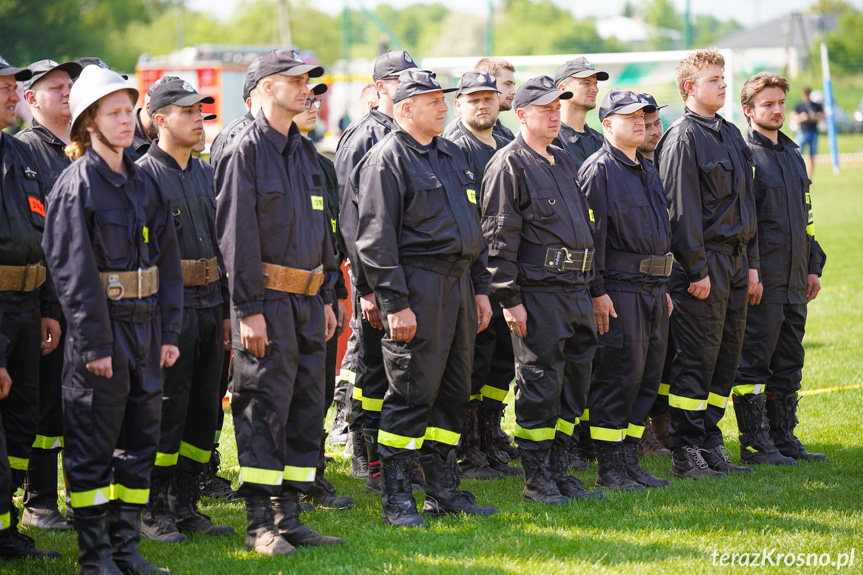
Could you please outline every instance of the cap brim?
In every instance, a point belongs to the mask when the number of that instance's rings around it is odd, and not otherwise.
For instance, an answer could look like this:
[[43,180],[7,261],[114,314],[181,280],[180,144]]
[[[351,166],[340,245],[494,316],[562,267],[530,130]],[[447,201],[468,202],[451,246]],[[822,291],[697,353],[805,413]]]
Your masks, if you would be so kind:
[[487,91],[491,91],[501,93],[500,91],[495,88],[493,88],[486,86],[482,86],[478,87],[475,87],[464,89],[459,92],[457,88],[457,96],[465,94],[470,94],[478,92]]
[[633,113],[639,110],[644,110],[645,114],[651,113],[657,111],[656,107],[647,103],[637,102],[625,106],[608,114],[601,118],[601,121],[612,115],[625,115]]
[[570,75],[569,77],[581,78],[585,78],[590,77],[595,75],[598,81],[605,81],[609,79],[609,75],[607,72],[594,70],[586,70]]
[[310,78],[317,78],[323,76],[324,72],[323,68],[319,66],[309,65],[298,65],[277,73],[277,74],[288,76],[298,76],[304,74],[308,74]]
[[206,121],[209,121],[216,120],[218,116],[215,114],[209,114],[207,115],[206,115],[202,118]]
[[433,93],[438,92],[443,92],[444,94],[451,93],[457,91],[457,88],[437,88],[428,90],[416,92],[406,95],[402,97],[398,100],[394,100],[394,103],[398,103],[400,101],[405,100],[409,98],[414,96]]
[[196,94],[190,94],[171,103],[178,106],[190,106],[199,103],[213,104],[215,100],[211,97],[200,94],[194,93]]
[[14,76],[17,81],[25,81],[29,80],[32,76],[32,71],[27,68],[8,67],[0,69],[0,76],[5,77]]
[[327,92],[328,88],[327,84],[319,83],[311,86],[311,92],[315,95],[321,95]]
[[72,81],[76,80],[84,68],[76,62],[67,62],[46,70],[34,73],[32,77],[26,82],[24,87],[29,90],[32,86],[44,76],[58,70],[66,71]]
[[569,91],[554,90],[547,93],[533,101],[525,104],[524,106],[531,105],[543,106],[551,103],[558,99],[564,100],[572,98],[575,95]]

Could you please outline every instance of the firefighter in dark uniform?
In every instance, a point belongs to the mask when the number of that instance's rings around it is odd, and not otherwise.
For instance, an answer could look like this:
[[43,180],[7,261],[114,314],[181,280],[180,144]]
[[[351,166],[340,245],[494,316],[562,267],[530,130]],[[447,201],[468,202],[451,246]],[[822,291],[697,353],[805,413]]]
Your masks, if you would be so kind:
[[659,171],[669,205],[675,263],[669,285],[675,308],[670,324],[675,348],[670,377],[670,428],[673,457],[671,475],[677,478],[725,477],[727,473],[752,473],[752,469],[730,464],[718,425],[730,396],[742,343],[748,296],[758,285],[758,251],[752,181],[751,155],[738,129],[716,113],[725,104],[724,59],[715,48],[692,52],[679,63],[676,72],[678,89],[686,105],[685,114],[668,129],[656,149]]
[[[249,65],[243,86],[243,98],[248,112],[232,121],[215,137],[211,145],[209,157],[209,164],[215,168],[218,162],[222,159],[226,148],[254,119],[260,110],[260,103],[256,87],[255,75],[261,57],[257,57]],[[217,475],[221,461],[220,455],[218,450],[221,433],[224,423],[224,412],[221,408],[218,413],[218,417],[215,442],[208,467],[201,475],[200,480],[202,494],[210,497],[217,498],[238,499],[239,495],[232,488],[230,480]],[[225,353],[225,358],[220,378],[219,397],[225,397],[230,383],[231,353],[229,348]]]
[[[327,342],[325,370],[325,396],[324,405],[328,408],[333,402],[335,390],[338,344],[338,338],[347,326],[348,319],[345,303],[348,293],[340,267],[345,257],[344,243],[339,226],[339,204],[335,169],[332,160],[318,152],[317,159],[323,178],[324,187],[325,223],[334,251],[334,257],[339,268],[333,291],[332,307],[337,319],[336,335]],[[335,487],[325,477],[326,464],[325,445],[328,434],[324,431],[322,435],[316,470],[314,485],[310,493],[301,495],[301,499],[325,509],[350,509],[356,504],[352,498],[337,495]],[[316,96],[327,92],[327,84],[317,83],[312,86],[303,112],[294,117],[294,121],[303,136],[307,136],[317,125],[317,115],[322,103]]]
[[750,463],[790,464],[797,460],[827,460],[826,455],[809,452],[794,434],[804,355],[802,343],[807,315],[807,304],[816,297],[820,289],[819,279],[826,261],[826,255],[815,238],[810,195],[810,181],[798,146],[781,131],[785,115],[785,98],[790,86],[784,78],[762,72],[745,82],[740,96],[749,127],[747,143],[755,159],[755,198],[758,221],[758,237],[762,276],[758,291],[751,298],[733,399],[740,435],[741,459]]
[[[12,478],[6,447],[5,433],[0,420],[0,493],[5,493],[11,490]],[[6,367],[6,347],[9,342],[7,338],[0,332],[0,400],[6,399],[11,389],[12,382]],[[9,510],[14,506],[12,500],[4,497],[0,501],[0,537],[11,525],[12,515]],[[2,329],[2,301],[0,301],[0,329]]]
[[[42,357],[40,363],[40,375],[39,422],[27,473],[22,501],[24,509],[21,521],[22,526],[54,530],[70,530],[74,527],[57,509],[57,456],[62,444],[62,417],[61,380],[66,329],[65,319],[60,317],[61,334],[56,352]],[[51,60],[41,60],[28,66],[34,76],[24,84],[24,97],[30,107],[33,118],[30,127],[15,136],[28,147],[36,161],[42,180],[44,197],[49,200],[51,188],[60,174],[71,163],[63,150],[69,142],[71,112],[68,100],[73,81],[79,75],[82,68],[77,62],[58,63]]]
[[247,110],[245,114],[233,120],[221,131],[215,137],[210,147],[209,162],[214,167],[221,158],[226,146],[248,125],[253,122],[260,109],[260,102],[256,89],[255,75],[261,58],[257,56],[249,65],[243,87],[243,100]]
[[50,271],[56,280],[69,330],[63,375],[64,461],[79,543],[79,560],[83,573],[159,572],[139,554],[141,513],[149,495],[149,484],[158,442],[162,386],[161,367],[173,365],[177,358],[182,306],[182,275],[175,232],[167,197],[138,170],[123,151],[131,142],[134,124],[133,107],[138,95],[117,73],[95,66],[86,66],[69,96],[72,113],[71,145],[66,150],[74,161],[54,184],[43,243]]
[[295,58],[292,50],[274,50],[262,56],[255,78],[263,105],[256,119],[230,145],[216,169],[217,207],[217,231],[229,281],[234,355],[232,409],[240,466],[240,495],[246,499],[247,521],[246,545],[262,555],[285,555],[295,553],[295,546],[343,544],[343,540],[318,534],[300,521],[299,491],[308,492],[314,484],[324,410],[324,369],[327,340],[335,334],[336,320],[331,304],[337,269],[325,223],[323,184],[313,144],[301,135],[292,119],[305,109],[309,76],[320,77],[324,70]]
[[[479,411],[487,396],[500,402],[505,398],[514,374],[510,333],[498,302],[491,301],[493,315],[489,328],[477,334],[474,352],[470,401],[459,444],[460,469],[464,478],[478,479],[499,478],[508,475],[521,475],[521,470],[509,466],[510,457],[493,442],[489,425],[481,431],[479,424]],[[475,180],[480,182],[486,166],[496,151],[510,142],[505,136],[496,134],[494,128],[498,119],[500,94],[494,77],[485,72],[469,71],[462,76],[458,85],[454,105],[461,115],[449,126],[454,128],[446,138],[455,143],[462,151]],[[509,361],[503,371],[493,363],[496,355],[505,355],[509,352]],[[498,345],[505,350],[497,350]]]
[[21,101],[16,92],[17,81],[27,81],[32,75],[30,70],[11,66],[0,57],[0,165],[2,172],[0,184],[3,200],[0,212],[0,290],[4,314],[0,337],[6,340],[4,363],[15,384],[0,403],[0,416],[5,443],[4,458],[8,457],[10,481],[2,481],[0,495],[0,557],[59,557],[58,552],[38,550],[32,539],[18,532],[17,510],[12,503],[13,494],[24,482],[39,419],[39,372],[40,356],[54,351],[60,338],[60,310],[54,289],[46,271],[41,243],[45,217],[43,187],[35,159],[23,143],[1,131],[16,123],[15,105]]
[[669,316],[673,307],[666,287],[674,257],[670,253],[670,230],[666,201],[657,170],[637,151],[645,136],[644,119],[646,113],[654,113],[656,108],[629,91],[612,90],[604,97],[599,113],[605,136],[604,146],[584,163],[578,174],[578,184],[584,192],[594,216],[595,275],[589,284],[599,338],[588,399],[591,436],[596,445],[598,465],[597,487],[615,490],[642,490],[646,487],[670,486],[669,480],[656,478],[639,467],[637,449],[645,429],[644,424],[657,393],[665,358]]
[[473,495],[460,490],[456,450],[470,392],[470,370],[475,334],[486,327],[492,315],[487,295],[489,276],[485,264],[485,246],[479,224],[474,183],[461,151],[454,144],[437,136],[443,131],[447,109],[443,89],[429,70],[409,69],[400,74],[393,98],[395,118],[398,127],[368,153],[357,167],[350,185],[359,190],[359,219],[356,246],[361,263],[378,300],[386,330],[382,345],[389,387],[384,398],[377,441],[382,473],[382,506],[384,521],[395,526],[423,526],[413,498],[410,478],[418,450],[427,486],[423,511],[433,517],[449,513],[496,514],[496,508],[475,506]]
[[[219,382],[224,360],[224,342],[230,339],[230,321],[226,304],[227,288],[219,262],[219,252],[214,228],[215,204],[212,167],[191,156],[203,130],[203,103],[214,103],[212,97],[199,95],[187,81],[168,76],[151,93],[150,109],[159,137],[136,164],[147,178],[164,193],[171,205],[171,223],[176,229],[183,273],[183,318],[178,344],[181,356],[174,365],[164,370],[160,434],[151,483],[150,497],[143,517],[142,534],[149,539],[162,542],[184,542],[188,539],[179,530],[217,536],[234,534],[232,527],[213,524],[209,517],[199,512],[197,505],[200,494],[198,478],[209,462],[221,402]],[[173,501],[169,505],[169,488]]]
[[492,292],[504,308],[504,316],[512,332],[517,384],[515,440],[519,447],[525,478],[524,499],[549,504],[566,504],[573,498],[602,497],[602,493],[586,491],[580,481],[567,475],[568,448],[576,420],[584,411],[597,339],[587,285],[592,276],[593,251],[592,224],[587,203],[576,183],[576,172],[573,161],[565,151],[550,144],[560,131],[560,100],[571,98],[573,93],[556,89],[551,78],[543,76],[531,79],[520,87],[513,103],[522,127],[518,138],[496,153],[486,168],[481,191],[483,231],[489,247],[489,268],[493,275]]
[[[388,51],[375,59],[373,75],[379,98],[379,105],[347,128],[340,138],[335,159],[336,174],[339,183],[340,223],[351,267],[352,292],[354,296],[351,329],[360,333],[359,351],[347,350],[356,354],[359,369],[354,377],[353,400],[354,421],[351,425],[353,448],[352,475],[358,477],[367,474],[367,492],[380,492],[380,466],[376,445],[383,399],[388,386],[381,348],[381,340],[384,335],[381,313],[356,251],[358,200],[365,190],[351,190],[348,184],[354,169],[369,150],[395,128],[393,96],[400,72],[418,67],[406,51]],[[366,456],[364,470],[363,452]]]
[[[598,71],[584,56],[566,62],[557,69],[555,75],[555,85],[561,90],[570,91],[574,96],[562,103],[560,132],[553,144],[566,150],[572,158],[578,171],[587,158],[600,149],[603,143],[602,134],[586,124],[586,114],[597,106],[598,81],[608,81],[609,75],[604,71]],[[570,468],[576,471],[586,470],[588,466],[585,460],[596,460],[596,454],[589,430],[589,410],[585,410],[574,428],[573,441],[570,445]],[[582,422],[587,424],[582,431]]]

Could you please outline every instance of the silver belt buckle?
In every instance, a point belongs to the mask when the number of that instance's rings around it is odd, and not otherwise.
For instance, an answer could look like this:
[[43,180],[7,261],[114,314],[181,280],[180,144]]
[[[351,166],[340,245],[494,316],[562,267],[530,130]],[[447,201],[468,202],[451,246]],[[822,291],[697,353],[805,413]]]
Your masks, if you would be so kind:
[[108,274],[108,284],[106,288],[106,294],[107,298],[113,301],[121,300],[125,292],[125,289],[119,279],[119,275],[115,274]]
[[565,269],[566,264],[570,264],[575,263],[571,258],[571,254],[566,247],[561,247],[560,250],[564,257],[561,261],[559,265],[559,271],[563,272],[566,268]]
[[589,249],[586,248],[584,251],[583,256],[581,270],[582,274],[586,272],[588,268],[588,265],[587,260],[588,262]]
[[140,299],[142,298],[142,269],[139,267],[137,270],[137,298]]

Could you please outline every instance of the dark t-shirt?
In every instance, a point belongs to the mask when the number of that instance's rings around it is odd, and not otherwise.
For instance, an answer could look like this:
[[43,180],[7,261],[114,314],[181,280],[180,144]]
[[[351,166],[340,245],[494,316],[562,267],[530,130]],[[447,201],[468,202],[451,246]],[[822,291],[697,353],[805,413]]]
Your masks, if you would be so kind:
[[[815,116],[818,114],[823,113],[823,107],[821,104],[813,102],[804,102],[799,103],[795,108],[795,112],[799,114],[805,112],[811,117]],[[805,121],[800,123],[800,130],[806,132],[816,132],[818,121]]]

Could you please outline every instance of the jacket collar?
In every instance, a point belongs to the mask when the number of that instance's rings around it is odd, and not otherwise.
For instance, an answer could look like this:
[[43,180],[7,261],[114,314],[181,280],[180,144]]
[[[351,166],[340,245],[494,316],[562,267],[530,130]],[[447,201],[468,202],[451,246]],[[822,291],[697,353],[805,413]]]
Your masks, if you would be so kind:
[[180,172],[191,172],[193,165],[193,159],[190,153],[190,161],[188,162],[186,170],[182,170],[174,158],[169,154],[158,146],[158,137],[148,149],[147,154],[164,164],[171,169]]
[[699,115],[692,111],[687,107],[684,108],[684,116],[704,127],[718,133],[721,131],[723,124],[727,124],[727,122],[723,117],[716,113],[713,117],[707,117]]
[[135,178],[137,174],[137,168],[126,153],[122,153],[122,160],[128,176],[127,178],[111,169],[102,157],[90,147],[88,146],[82,159],[94,167],[98,173],[112,185],[118,188],[122,187],[126,182]]
[[[768,149],[773,149],[774,145],[772,141],[762,134],[754,130],[749,126],[747,134],[747,142]],[[795,149],[799,147],[795,142],[781,131],[778,131],[778,142],[786,149]]]
[[381,112],[377,108],[373,108],[368,114],[369,118],[372,119],[382,125],[386,128],[391,131],[395,129],[397,125],[394,119]]
[[397,123],[393,122],[394,128],[392,132],[401,142],[411,148],[418,153],[423,154],[427,154],[429,150],[433,148],[439,153],[450,156],[451,154],[445,149],[441,147],[439,143],[442,137],[436,135],[428,146],[424,146],[419,143],[407,132],[400,127]]
[[296,124],[292,122],[287,135],[287,137],[272,127],[264,115],[263,111],[260,111],[254,122],[264,135],[274,146],[280,153],[284,154],[289,144],[293,141],[297,141],[298,138],[302,137]]
[[611,145],[609,141],[606,138],[603,143],[603,149],[614,159],[632,169],[640,171],[647,169],[645,160],[642,154],[636,149],[636,156],[639,163],[633,161],[621,150]]
[[34,117],[31,122],[31,131],[48,144],[65,148],[66,144],[61,140],[52,132],[48,129],[40,124]]
[[562,142],[565,140],[571,143],[576,143],[581,137],[592,137],[593,129],[585,123],[585,131],[580,133],[565,123],[561,122],[560,130],[558,136]]

